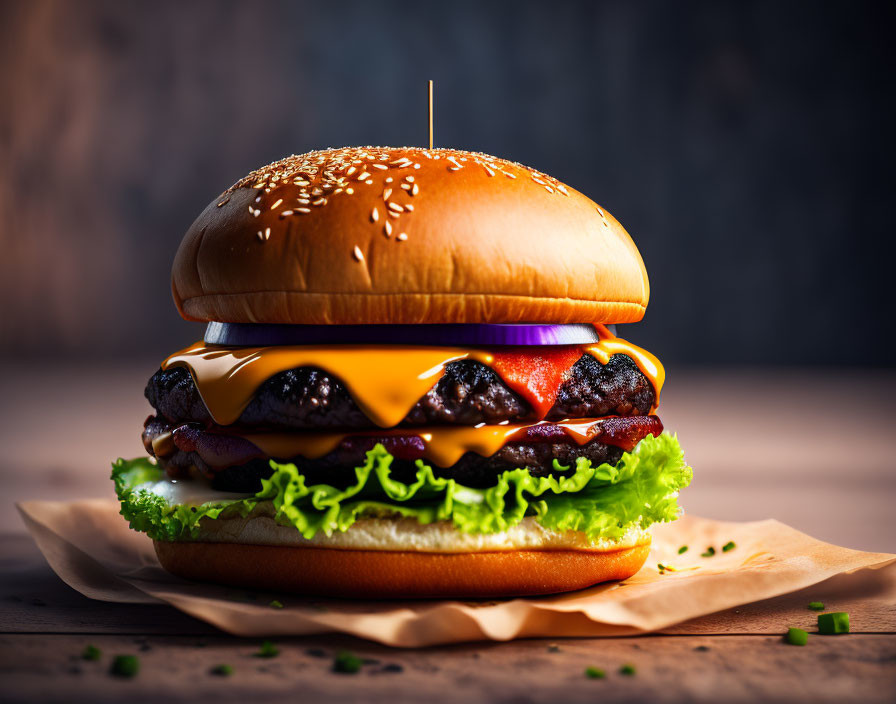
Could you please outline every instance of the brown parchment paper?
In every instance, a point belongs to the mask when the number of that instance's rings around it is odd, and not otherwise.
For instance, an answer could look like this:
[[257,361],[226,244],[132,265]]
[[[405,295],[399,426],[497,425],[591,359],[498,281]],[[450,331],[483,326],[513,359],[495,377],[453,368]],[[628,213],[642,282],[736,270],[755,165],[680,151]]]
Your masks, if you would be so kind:
[[[654,539],[650,557],[642,570],[629,579],[563,595],[490,601],[357,601],[300,598],[286,594],[254,593],[232,588],[184,581],[165,572],[157,561],[150,539],[129,529],[113,500],[85,500],[74,502],[26,502],[18,506],[28,528],[52,568],[67,584],[92,599],[131,603],[166,603],[231,633],[244,636],[302,635],[332,632],[345,633],[394,646],[415,647],[478,640],[505,640],[524,637],[606,636],[642,633],[666,628],[689,619],[805,588],[836,575],[867,568],[881,568],[896,561],[896,555],[861,552],[824,543],[773,520],[745,523],[720,522],[690,516],[653,528]],[[699,556],[711,544],[717,553],[708,559]],[[733,540],[737,548],[722,553],[721,546]],[[658,572],[657,563],[672,566],[676,571]],[[284,603],[283,610],[270,607],[272,598]],[[690,546],[684,555],[677,554],[681,545]]]

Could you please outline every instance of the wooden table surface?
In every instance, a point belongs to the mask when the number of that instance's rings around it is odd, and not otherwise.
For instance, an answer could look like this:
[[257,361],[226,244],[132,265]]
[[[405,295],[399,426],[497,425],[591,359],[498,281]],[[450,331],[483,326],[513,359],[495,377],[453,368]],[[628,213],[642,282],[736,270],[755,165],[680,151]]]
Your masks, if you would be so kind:
[[[842,576],[798,593],[704,617],[653,635],[632,638],[532,640],[399,651],[349,638],[327,636],[278,640],[278,658],[254,658],[259,642],[228,636],[167,606],[138,606],[93,602],[70,589],[53,574],[24,530],[11,504],[24,499],[64,499],[112,494],[107,472],[110,458],[140,454],[139,429],[148,410],[140,391],[154,365],[150,362],[86,367],[6,363],[0,372],[0,473],[5,511],[0,512],[0,701],[194,701],[199,699],[262,701],[265,695],[318,702],[331,700],[464,702],[595,701],[892,701],[896,696],[896,569]],[[696,477],[681,499],[687,512],[734,521],[773,517],[824,540],[859,549],[896,553],[893,515],[896,502],[896,475],[889,445],[896,374],[879,371],[780,370],[670,371],[660,411],[668,429],[678,432]],[[813,636],[803,648],[785,645],[780,636],[789,626],[813,630],[815,615],[805,607],[811,599],[851,614],[852,634],[833,637]],[[107,673],[115,654],[139,655],[142,670],[134,680],[118,680]],[[343,649],[369,660],[356,676],[332,672],[332,657]],[[89,643],[103,650],[101,661],[89,663],[78,656]],[[232,664],[235,674],[223,678],[209,672],[216,664]],[[590,665],[607,671],[606,679],[587,679],[583,671]],[[635,676],[618,674],[622,664],[635,665]]]

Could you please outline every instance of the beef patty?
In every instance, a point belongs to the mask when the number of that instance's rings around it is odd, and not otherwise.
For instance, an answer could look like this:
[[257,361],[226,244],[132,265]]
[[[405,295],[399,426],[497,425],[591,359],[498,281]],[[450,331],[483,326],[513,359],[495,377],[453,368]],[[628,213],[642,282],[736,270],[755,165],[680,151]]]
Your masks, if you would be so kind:
[[[301,367],[276,374],[260,387],[236,423],[241,427],[277,430],[312,428],[369,428],[375,426],[357,406],[340,380],[317,368]],[[532,411],[527,402],[508,388],[492,369],[476,361],[462,360],[446,364],[443,377],[409,412],[401,425],[475,424],[522,420],[531,417]],[[555,404],[546,416],[547,420],[589,417],[646,415],[655,404],[656,394],[651,384],[629,356],[616,354],[604,365],[586,353],[573,366],[566,381],[560,386]],[[189,371],[181,366],[155,372],[145,390],[146,397],[159,414],[172,423],[192,422],[210,426],[213,421],[199,394]]]
[[[588,459],[594,466],[603,463],[615,464],[626,449],[630,449],[648,435],[659,435],[664,427],[657,416],[608,418],[593,426],[590,442],[580,445],[569,437],[560,426],[549,424],[531,426],[523,435],[509,442],[488,458],[468,451],[453,465],[444,468],[429,462],[437,476],[454,479],[465,486],[483,487],[492,486],[498,473],[524,467],[534,476],[547,476],[556,472],[554,462],[564,466],[573,466],[578,458]],[[158,417],[150,417],[146,423],[143,438],[146,449],[157,456],[159,462],[173,478],[198,475],[211,480],[213,487],[225,491],[258,491],[261,481],[272,473],[268,457],[252,443],[219,427],[209,431],[196,426],[186,425],[174,427]],[[410,429],[407,434],[377,437],[376,433],[348,436],[332,451],[316,460],[299,457],[280,459],[294,463],[310,482],[346,486],[355,481],[354,469],[364,463],[367,452],[380,442],[394,458],[391,467],[393,476],[407,482],[412,481],[417,470],[414,460],[423,458],[425,446],[421,438]]]

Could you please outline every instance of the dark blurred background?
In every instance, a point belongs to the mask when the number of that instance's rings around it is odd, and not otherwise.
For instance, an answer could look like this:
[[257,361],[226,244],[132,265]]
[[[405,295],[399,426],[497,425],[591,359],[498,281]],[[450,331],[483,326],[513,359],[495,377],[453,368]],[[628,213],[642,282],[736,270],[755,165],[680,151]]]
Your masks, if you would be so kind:
[[[21,358],[102,356],[159,358],[199,337],[201,328],[180,321],[170,298],[169,268],[182,234],[210,199],[248,171],[288,153],[349,144],[421,145],[426,141],[425,81],[436,80],[436,144],[488,152],[535,166],[569,183],[609,209],[627,228],[642,251],[652,282],[652,302],[643,323],[624,332],[671,364],[892,365],[890,289],[894,248],[894,6],[886,2],[492,2],[411,3],[403,2],[1,2],[0,15],[0,356]],[[849,343],[837,342],[844,330],[852,331]]]

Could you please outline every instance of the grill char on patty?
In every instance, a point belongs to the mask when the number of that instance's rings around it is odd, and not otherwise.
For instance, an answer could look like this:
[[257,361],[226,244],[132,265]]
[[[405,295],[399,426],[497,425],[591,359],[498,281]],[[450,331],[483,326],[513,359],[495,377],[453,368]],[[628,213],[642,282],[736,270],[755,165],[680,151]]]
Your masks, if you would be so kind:
[[[594,466],[606,462],[615,465],[626,448],[633,448],[645,435],[662,433],[662,422],[655,416],[604,419],[594,431],[590,442],[580,445],[567,436],[560,426],[544,424],[529,427],[523,437],[510,441],[488,458],[469,451],[452,465],[445,468],[429,462],[438,477],[452,478],[465,486],[492,486],[497,475],[507,470],[525,468],[536,477],[554,474],[554,460],[565,466],[573,466],[578,458],[587,458]],[[255,445],[226,428],[203,429],[193,425],[174,427],[159,417],[149,417],[146,422],[143,438],[147,451],[159,455],[159,462],[174,479],[197,474],[212,481],[214,488],[230,491],[258,491],[260,479],[272,473],[267,456]],[[355,480],[354,468],[363,464],[367,453],[376,443],[382,443],[394,459],[391,468],[394,476],[404,481],[412,481],[416,472],[415,459],[424,457],[425,444],[412,428],[405,434],[377,437],[376,432],[345,437],[334,450],[320,458],[311,460],[301,457],[278,459],[295,463],[302,473],[315,482],[346,486]]]
[[[317,368],[301,367],[274,375],[260,387],[236,423],[243,428],[290,430],[313,428],[369,428],[375,426],[359,409],[340,380]],[[492,369],[472,359],[447,363],[443,377],[409,412],[401,425],[487,424],[528,419],[533,414],[527,402],[508,388]],[[651,383],[628,356],[616,354],[604,365],[586,353],[571,369],[568,378],[559,388],[556,402],[547,415],[546,420],[589,417],[646,415],[655,404],[656,394]],[[199,394],[191,375],[183,366],[155,372],[145,390],[146,397],[159,414],[172,423],[190,422],[210,426],[213,421]]]

